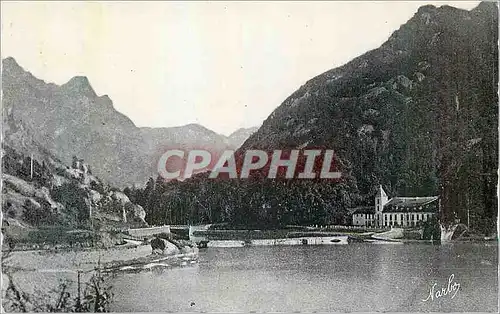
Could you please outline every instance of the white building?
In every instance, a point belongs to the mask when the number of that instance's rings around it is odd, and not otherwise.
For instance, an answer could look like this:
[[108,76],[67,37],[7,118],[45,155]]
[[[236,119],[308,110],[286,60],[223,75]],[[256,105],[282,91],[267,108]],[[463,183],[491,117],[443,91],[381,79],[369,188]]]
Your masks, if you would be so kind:
[[420,222],[425,222],[438,213],[439,203],[437,196],[429,197],[395,197],[389,200],[381,185],[375,197],[375,202],[374,207],[359,207],[355,209],[352,215],[353,225],[357,226],[390,227],[414,227]]
[[359,226],[374,227],[375,225],[375,211],[373,207],[371,206],[363,206],[365,207],[360,207],[354,208],[354,210],[352,214],[352,224],[355,226]]

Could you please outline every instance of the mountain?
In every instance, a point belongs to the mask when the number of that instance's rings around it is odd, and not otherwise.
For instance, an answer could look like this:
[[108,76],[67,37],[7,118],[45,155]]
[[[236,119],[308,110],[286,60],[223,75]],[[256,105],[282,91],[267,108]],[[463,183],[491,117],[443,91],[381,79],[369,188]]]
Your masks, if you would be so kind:
[[42,81],[38,79],[18,65],[14,58],[10,57],[2,60],[3,107],[8,110],[14,119],[22,121],[38,143],[66,163],[70,163],[74,155],[84,158],[92,167],[97,176],[114,185],[122,187],[126,185],[143,184],[151,177],[157,177],[157,161],[167,148],[203,148],[219,151],[229,148],[238,148],[231,143],[239,144],[245,139],[241,136],[235,141],[195,124],[171,128],[139,128],[127,117],[116,110],[111,99],[106,95],[98,97],[86,77],[77,76],[60,86]]
[[230,145],[231,146],[235,148],[239,148],[250,136],[258,130],[258,127],[251,127],[249,128],[241,128],[235,131],[231,134],[228,137],[228,141]]
[[[103,182],[93,175],[89,166],[81,160],[75,158],[71,167],[67,166],[40,145],[21,121],[16,121],[10,111],[4,113],[2,156],[2,200],[3,224],[2,231],[8,240],[19,244],[29,245],[46,243],[59,244],[84,243],[88,241],[98,240],[101,244],[110,245],[114,240],[112,234],[127,228],[146,226],[144,208],[131,202],[125,194]],[[62,230],[72,230],[68,234]],[[94,232],[89,232],[91,225]],[[55,231],[60,230],[61,234]]]
[[[471,215],[471,226],[486,233],[494,232],[496,223],[496,174],[498,155],[498,46],[498,10],[495,3],[484,2],[469,11],[447,6],[436,7],[431,5],[422,6],[410,20],[393,33],[379,48],[367,52],[342,66],[327,71],[308,81],[284,101],[244,143],[236,155],[241,155],[249,149],[261,149],[265,150],[321,147],[334,150],[344,173],[344,179],[341,183],[301,182],[257,182],[253,180],[215,181],[199,176],[183,183],[170,183],[169,188],[174,188],[184,196],[186,210],[192,209],[191,219],[202,216],[205,221],[227,221],[244,224],[254,219],[263,223],[282,224],[305,223],[320,224],[333,222],[332,217],[354,205],[371,205],[377,187],[382,184],[390,196],[428,196],[439,195],[441,200],[441,224],[467,221],[467,212]],[[220,200],[210,195],[225,194]],[[190,201],[197,196],[197,202]]]
[[343,160],[351,165],[361,195],[370,199],[379,183],[385,186],[392,195],[417,196],[440,195],[445,209],[443,219],[463,218],[467,208],[475,208],[478,221],[483,214],[493,219],[496,212],[495,187],[498,150],[498,99],[497,94],[498,72],[498,10],[494,2],[484,2],[470,12],[445,5],[438,8],[431,5],[422,6],[415,15],[378,48],[370,51],[337,68],[328,71],[308,81],[281,104],[264,122],[261,128],[248,139],[241,149],[246,150],[252,148],[274,149],[286,147],[325,145],[333,149]]

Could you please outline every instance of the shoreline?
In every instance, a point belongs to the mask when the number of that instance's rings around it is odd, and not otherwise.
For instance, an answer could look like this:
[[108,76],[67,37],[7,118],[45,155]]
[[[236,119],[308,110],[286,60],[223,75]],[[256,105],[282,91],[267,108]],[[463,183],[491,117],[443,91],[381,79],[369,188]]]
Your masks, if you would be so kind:
[[[282,242],[307,239],[308,243],[302,245],[323,245],[315,243],[316,241],[308,239],[323,238],[340,238],[347,237],[349,244],[354,243],[394,242],[409,244],[413,244],[432,243],[437,244],[444,243],[439,240],[412,239],[398,238],[387,238],[374,236],[372,232],[354,234],[350,233],[342,233],[336,232],[335,235],[327,236],[320,235],[303,237],[298,236],[294,237],[278,238],[261,238],[253,239],[249,238],[229,239],[207,239],[197,241],[199,248],[207,248],[199,243],[222,242],[239,242],[244,243],[240,246],[251,246],[270,245],[268,244],[257,244],[260,242],[265,243],[266,241],[271,242]],[[21,249],[17,248],[10,250],[2,249],[2,255],[10,251],[10,254],[23,252],[43,255],[49,253],[71,253],[88,252],[121,250],[122,251],[139,248],[143,246],[149,246],[146,244],[132,244],[127,244],[103,247],[69,247],[41,249]],[[486,239],[470,238],[472,239],[458,239],[446,241],[445,244],[466,243],[479,243],[498,244],[498,238]]]

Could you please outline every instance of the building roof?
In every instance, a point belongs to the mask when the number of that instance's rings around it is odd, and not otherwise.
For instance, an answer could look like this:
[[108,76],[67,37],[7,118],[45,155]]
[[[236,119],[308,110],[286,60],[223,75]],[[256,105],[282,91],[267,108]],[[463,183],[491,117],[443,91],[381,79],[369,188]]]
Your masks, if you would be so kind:
[[376,198],[387,198],[387,195],[384,190],[381,184],[379,187],[379,190],[377,191]]
[[375,214],[375,210],[373,206],[361,206],[359,207],[353,208],[353,210],[351,214]]
[[438,203],[437,201],[438,199],[437,195],[432,197],[395,197],[390,200],[383,208],[383,212],[432,212],[437,211]]

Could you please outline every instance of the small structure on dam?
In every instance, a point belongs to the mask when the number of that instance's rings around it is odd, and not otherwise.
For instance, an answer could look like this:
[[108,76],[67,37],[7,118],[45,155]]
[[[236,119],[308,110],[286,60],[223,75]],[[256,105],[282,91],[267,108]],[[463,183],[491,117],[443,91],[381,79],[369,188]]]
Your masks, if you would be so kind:
[[145,238],[160,234],[171,234],[170,226],[168,225],[162,225],[164,226],[160,226],[145,228],[140,228],[128,229],[127,233],[132,236],[134,237],[141,238]]

